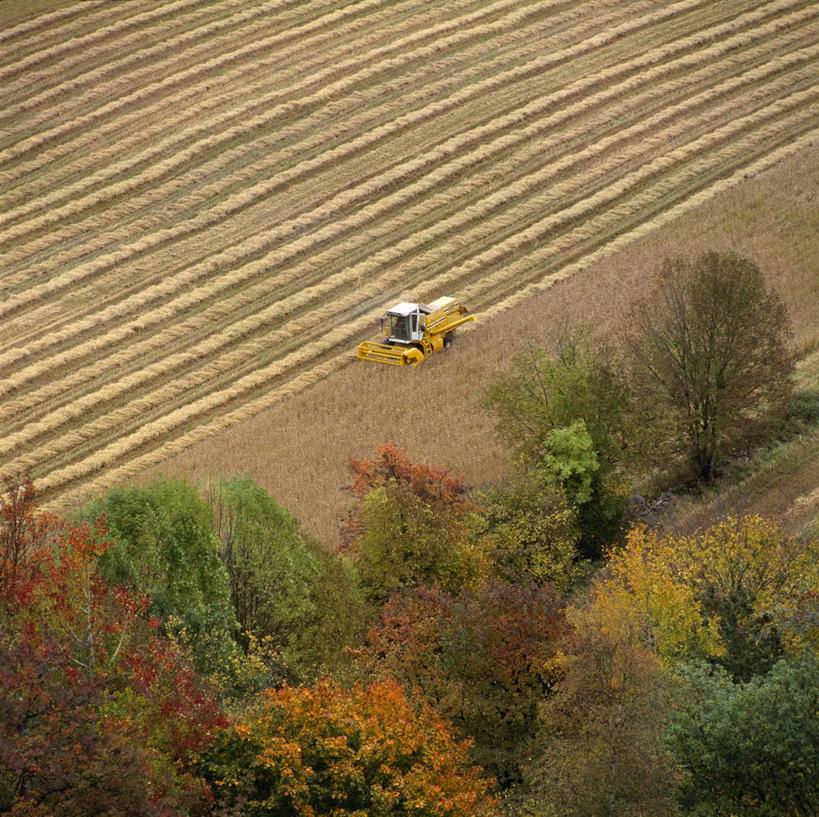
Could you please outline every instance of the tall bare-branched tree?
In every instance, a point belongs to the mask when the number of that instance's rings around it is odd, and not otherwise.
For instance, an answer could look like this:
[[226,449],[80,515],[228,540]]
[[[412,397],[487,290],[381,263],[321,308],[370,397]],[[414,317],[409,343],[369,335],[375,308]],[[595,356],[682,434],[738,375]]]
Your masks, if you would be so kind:
[[641,405],[663,428],[663,441],[654,451],[670,449],[683,454],[699,481],[711,482],[721,455],[763,438],[782,419],[791,395],[794,362],[789,321],[784,305],[775,293],[768,291],[761,271],[755,264],[734,254],[705,253],[693,260],[678,258],[665,261],[655,293],[635,308],[631,346],[636,394],[642,396]]

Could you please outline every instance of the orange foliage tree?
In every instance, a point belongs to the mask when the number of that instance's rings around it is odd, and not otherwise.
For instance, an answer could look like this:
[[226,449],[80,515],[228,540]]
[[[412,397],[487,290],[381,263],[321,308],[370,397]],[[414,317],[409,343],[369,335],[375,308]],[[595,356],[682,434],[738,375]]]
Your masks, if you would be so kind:
[[253,815],[292,815],[296,817],[341,817],[362,815],[432,817],[466,817],[480,814],[492,804],[486,794],[490,783],[467,759],[467,744],[455,741],[448,725],[428,707],[411,705],[395,681],[348,688],[325,679],[312,688],[268,689],[231,730],[222,733],[216,747],[207,754],[202,766],[213,783],[220,805],[229,809],[241,804]]

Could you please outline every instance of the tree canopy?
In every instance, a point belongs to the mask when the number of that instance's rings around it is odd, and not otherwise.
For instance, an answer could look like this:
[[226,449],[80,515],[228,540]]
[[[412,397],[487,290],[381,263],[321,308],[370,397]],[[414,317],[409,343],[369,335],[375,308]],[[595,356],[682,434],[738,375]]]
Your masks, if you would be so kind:
[[636,394],[642,395],[643,419],[657,427],[653,446],[659,454],[682,453],[696,478],[708,482],[712,480],[719,460],[725,453],[757,440],[784,417],[792,390],[793,355],[790,346],[790,329],[787,312],[777,295],[766,288],[763,276],[757,265],[734,254],[707,252],[691,260],[682,257],[666,260],[654,293],[635,308],[633,337],[629,341]]

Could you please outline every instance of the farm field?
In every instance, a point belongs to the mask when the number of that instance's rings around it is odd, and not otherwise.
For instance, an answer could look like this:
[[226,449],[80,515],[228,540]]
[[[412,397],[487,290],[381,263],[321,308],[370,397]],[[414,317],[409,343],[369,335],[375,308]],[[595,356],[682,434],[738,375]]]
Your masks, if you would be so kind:
[[[296,425],[359,441],[385,426],[369,422],[368,403],[341,417],[327,389],[312,403],[306,390],[321,380],[339,386],[359,341],[371,337],[378,314],[393,301],[456,294],[478,313],[481,329],[464,339],[451,358],[430,361],[418,370],[358,373],[391,404],[418,405],[451,359],[459,361],[461,382],[474,392],[502,351],[504,327],[560,282],[755,178],[794,162],[815,176],[819,122],[819,7],[813,2],[598,0],[586,3],[543,0],[364,0],[174,1],[147,5],[138,1],[48,4],[41,15],[17,19],[0,29],[0,467],[3,475],[29,467],[45,503],[61,510],[108,486],[154,469],[170,457],[284,405]],[[445,411],[417,415],[435,432],[483,446],[487,461],[500,462],[504,454],[478,442],[478,426]],[[266,457],[292,481],[294,462],[321,469],[320,451],[282,459],[268,449]],[[815,341],[807,316],[796,332],[803,346]],[[815,276],[815,244],[797,265]],[[793,190],[795,210],[816,213],[815,199],[801,201]],[[811,304],[797,286],[790,299],[804,312]]]

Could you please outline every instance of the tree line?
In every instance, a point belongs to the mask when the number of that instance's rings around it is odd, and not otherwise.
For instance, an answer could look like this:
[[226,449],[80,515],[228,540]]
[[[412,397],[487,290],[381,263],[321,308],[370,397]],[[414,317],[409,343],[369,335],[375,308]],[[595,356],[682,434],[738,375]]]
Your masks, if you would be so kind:
[[477,491],[445,466],[414,463],[392,441],[350,465],[350,509],[340,524],[340,547],[333,552],[303,532],[298,521],[248,477],[223,478],[201,486],[160,478],[145,486],[115,488],[66,520],[40,511],[31,479],[12,480],[0,505],[0,812],[16,815],[414,815],[438,817],[461,815],[809,815],[818,809],[819,686],[816,535],[793,536],[763,517],[726,518],[688,534],[636,524],[628,512],[629,489],[639,475],[661,484],[717,480],[724,456],[780,430],[789,409],[791,361],[784,310],[765,292],[758,269],[740,258],[709,254],[666,264],[653,312],[637,307],[626,354],[594,346],[587,337],[566,338],[551,350],[531,348],[487,389],[486,402],[516,454],[516,472],[504,482]]

